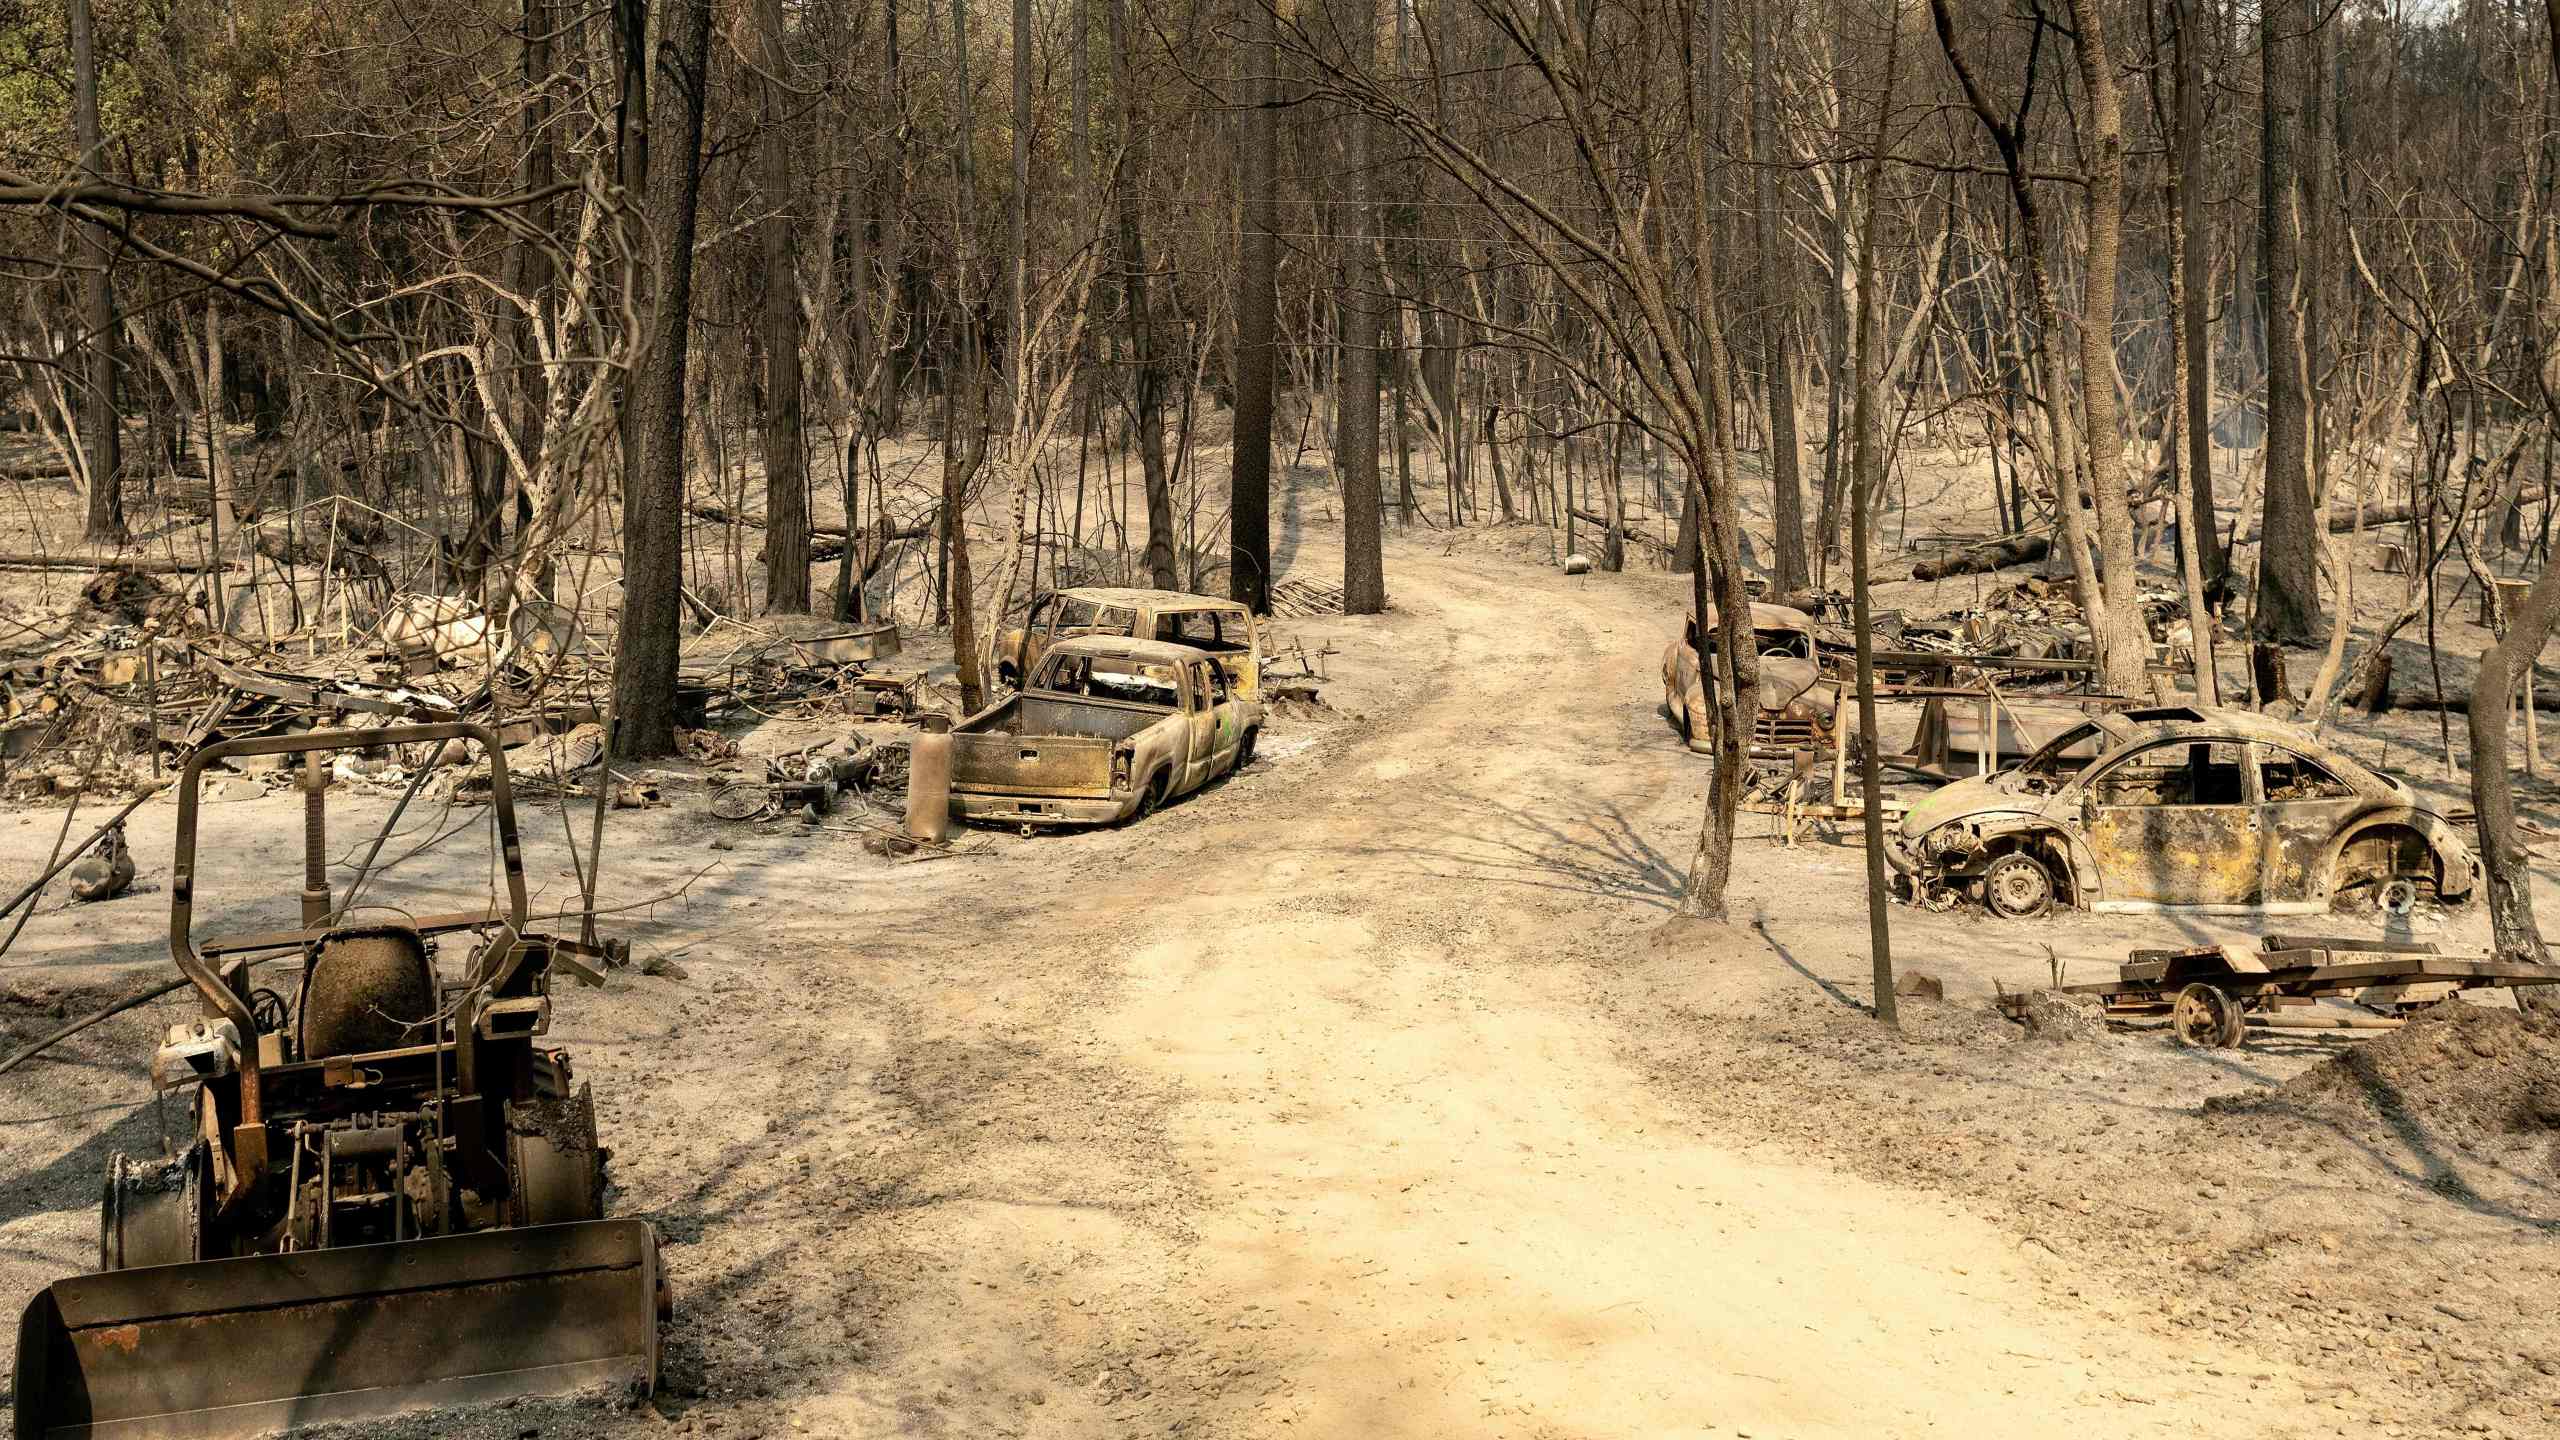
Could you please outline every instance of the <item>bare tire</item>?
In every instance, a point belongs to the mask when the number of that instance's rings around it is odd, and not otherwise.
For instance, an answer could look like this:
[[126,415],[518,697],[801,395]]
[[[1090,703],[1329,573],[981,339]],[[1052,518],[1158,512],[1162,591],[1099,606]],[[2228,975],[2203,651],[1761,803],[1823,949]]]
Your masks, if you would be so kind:
[[2051,872],[2038,857],[2023,851],[2013,851],[1994,860],[1981,880],[1986,907],[1993,913],[2007,919],[2030,919],[2045,915],[2052,907],[2056,888]]
[[1258,729],[1248,729],[1241,740],[1235,768],[1239,770],[1252,763],[1255,756],[1259,733]]

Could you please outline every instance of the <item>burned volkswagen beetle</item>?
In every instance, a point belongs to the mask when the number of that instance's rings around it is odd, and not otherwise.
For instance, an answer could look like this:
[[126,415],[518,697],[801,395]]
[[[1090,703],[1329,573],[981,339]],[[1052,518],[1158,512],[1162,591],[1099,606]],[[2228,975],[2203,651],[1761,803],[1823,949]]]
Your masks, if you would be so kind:
[[2306,729],[2245,711],[2178,706],[2098,715],[2056,737],[2020,765],[1992,776],[1950,783],[1908,809],[1888,845],[1888,858],[1920,900],[1943,899],[1976,887],[1989,910],[2010,918],[2036,917],[2061,902],[2100,912],[2180,908],[2220,913],[2295,914],[2319,912],[2361,896],[2399,913],[2423,896],[2456,903],[2472,894],[2481,871],[2457,821],[2425,804],[2407,786],[2348,757]]

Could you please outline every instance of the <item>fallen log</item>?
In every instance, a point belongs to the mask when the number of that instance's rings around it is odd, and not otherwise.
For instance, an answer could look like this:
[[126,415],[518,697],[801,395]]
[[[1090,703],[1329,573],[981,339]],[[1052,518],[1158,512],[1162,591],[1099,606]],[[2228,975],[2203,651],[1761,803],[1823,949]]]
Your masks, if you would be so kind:
[[[2362,518],[2362,526],[2369,531],[2423,517],[2426,507],[2415,502],[2367,509]],[[2357,529],[2358,521],[2351,508],[2343,512],[2333,510],[2325,523],[2329,533],[2348,533]],[[2487,514],[2499,504],[2498,497],[2492,495],[2476,499],[2468,515],[2473,518]],[[2515,507],[2538,503],[2548,498],[2551,491],[2536,489],[2516,496]],[[2253,530],[2232,543],[2239,544],[2256,544],[2262,536],[2262,529]]]
[[0,480],[25,481],[67,480],[73,478],[73,469],[69,464],[58,462],[40,462],[0,467]]
[[[2396,699],[2393,703],[2396,709],[2413,712],[2428,713],[2439,711],[2468,715],[2470,707],[2470,696],[2456,697],[2424,697]],[[2534,708],[2540,713],[2560,713],[2560,693],[2537,689],[2534,699]]]
[[226,561],[145,558],[126,559],[11,553],[0,553],[0,569],[52,571],[121,571],[138,574],[163,575],[194,574],[235,570],[238,566]]
[[2011,566],[2040,562],[2050,554],[2051,542],[2047,536],[2015,536],[1957,550],[1930,561],[1923,561],[1913,566],[1913,579],[1927,581],[1975,573],[1987,573]]
[[[725,507],[708,503],[693,503],[686,506],[687,513],[699,519],[720,524],[736,523],[757,529],[766,529],[766,522],[760,517],[732,512]],[[829,537],[841,540],[848,534],[845,527],[813,523],[809,526],[812,537]]]
[[[920,540],[932,537],[936,528],[930,521],[891,530],[886,537],[887,543],[880,543],[866,561],[865,580],[875,573],[888,555],[891,543]],[[828,528],[817,532],[822,538],[812,540],[809,558],[812,564],[835,561],[843,555],[848,543],[841,529]],[[864,539],[874,541],[880,537],[867,531]],[[756,558],[762,559],[761,549]]]

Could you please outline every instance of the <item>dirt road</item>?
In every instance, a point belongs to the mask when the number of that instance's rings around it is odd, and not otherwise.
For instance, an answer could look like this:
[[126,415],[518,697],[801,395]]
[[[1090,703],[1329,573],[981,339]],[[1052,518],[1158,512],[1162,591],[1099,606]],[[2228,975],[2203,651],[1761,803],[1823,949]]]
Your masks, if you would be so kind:
[[[1980,1436],[2289,1435],[2352,1427],[2355,1412],[2281,1365],[2157,1325],[2139,1301],[1943,1201],[1769,1155],[1706,1095],[1649,1081],[1631,1028],[1684,1022],[1594,1006],[1594,976],[1666,942],[1706,986],[1823,986],[1747,928],[1659,935],[1695,830],[1704,764],[1667,742],[1652,668],[1676,593],[1670,577],[1590,579],[1403,544],[1392,557],[1396,614],[1290,627],[1334,646],[1336,721],[1276,728],[1252,771],[1126,831],[996,842],[982,857],[893,866],[839,834],[746,838],[691,809],[619,821],[614,889],[651,895],[717,861],[687,902],[629,917],[640,947],[682,970],[563,997],[561,1038],[597,1085],[620,1209],[662,1225],[679,1300],[657,1412],[543,1408],[413,1433],[563,1434]],[[14,1296],[89,1262],[96,1171],[110,1148],[148,1148],[147,1016],[102,1031],[0,1089],[0,1289]],[[137,944],[33,951],[53,984],[148,960],[153,895],[84,918]],[[1805,866],[1752,859],[1736,886],[1737,912],[1759,909],[1853,851]],[[43,837],[8,836],[11,868]]]

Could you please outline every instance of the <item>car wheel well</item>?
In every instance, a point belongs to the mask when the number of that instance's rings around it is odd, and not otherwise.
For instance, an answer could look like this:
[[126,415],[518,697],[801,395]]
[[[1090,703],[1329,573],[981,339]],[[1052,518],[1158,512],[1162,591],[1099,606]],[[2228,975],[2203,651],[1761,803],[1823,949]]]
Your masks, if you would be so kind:
[[2364,883],[2381,884],[2404,877],[2423,882],[2441,895],[2444,878],[2442,858],[2421,830],[2401,821],[2383,821],[2354,831],[2341,841],[2330,875],[2330,888],[2332,895]]
[[2080,903],[2077,876],[2071,863],[2066,842],[2057,831],[2032,829],[2004,833],[1987,838],[1983,846],[1985,866],[2009,853],[2025,851],[2040,861],[2053,879],[2056,903],[2075,906]]

